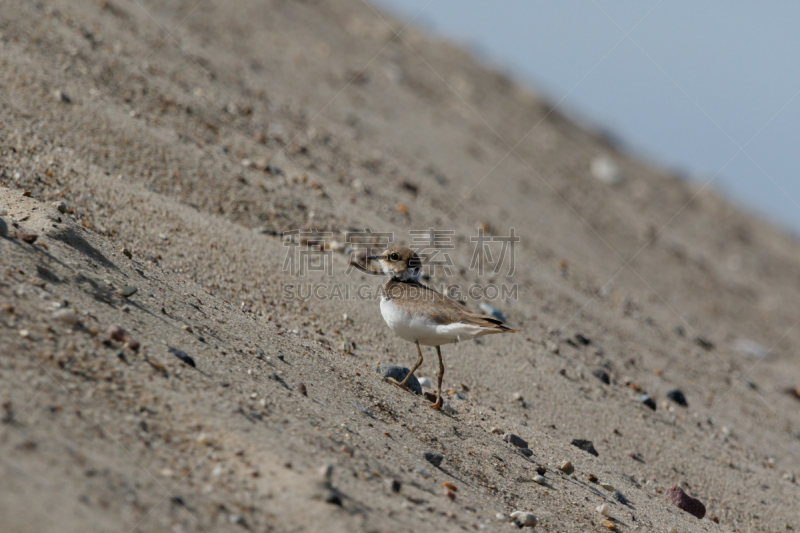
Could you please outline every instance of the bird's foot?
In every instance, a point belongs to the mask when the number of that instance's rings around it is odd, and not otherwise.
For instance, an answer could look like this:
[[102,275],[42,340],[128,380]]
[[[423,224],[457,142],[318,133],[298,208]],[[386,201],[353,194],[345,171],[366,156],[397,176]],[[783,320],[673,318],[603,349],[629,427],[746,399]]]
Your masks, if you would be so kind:
[[408,386],[398,381],[395,379],[387,376],[386,381],[399,387],[407,391],[409,390]]
[[440,395],[436,400],[437,401],[429,406],[433,409],[440,410],[441,410],[443,406],[443,401]]

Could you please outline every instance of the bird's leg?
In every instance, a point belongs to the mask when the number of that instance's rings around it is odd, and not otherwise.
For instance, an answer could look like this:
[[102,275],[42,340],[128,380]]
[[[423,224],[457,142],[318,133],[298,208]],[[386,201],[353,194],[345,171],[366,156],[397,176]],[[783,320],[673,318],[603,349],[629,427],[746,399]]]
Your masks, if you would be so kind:
[[418,353],[418,359],[415,365],[411,370],[401,382],[397,382],[396,380],[389,378],[388,380],[404,389],[408,390],[407,383],[416,370],[420,367],[423,362],[423,358],[420,346],[418,342],[415,342]]
[[437,377],[438,379],[437,394],[437,398],[435,403],[430,406],[436,410],[441,409],[443,405],[442,394],[441,390],[444,371],[444,366],[442,358],[440,346],[436,346],[437,353],[439,361],[439,369]]

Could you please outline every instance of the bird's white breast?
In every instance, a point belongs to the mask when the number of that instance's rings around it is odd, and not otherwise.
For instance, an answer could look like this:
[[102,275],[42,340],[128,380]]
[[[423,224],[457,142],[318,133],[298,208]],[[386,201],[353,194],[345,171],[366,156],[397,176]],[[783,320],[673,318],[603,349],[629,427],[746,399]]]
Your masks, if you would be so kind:
[[418,342],[422,345],[435,346],[452,343],[482,335],[484,328],[460,323],[446,325],[438,324],[426,316],[406,312],[391,299],[382,298],[380,305],[382,316],[389,327],[400,337],[411,342]]

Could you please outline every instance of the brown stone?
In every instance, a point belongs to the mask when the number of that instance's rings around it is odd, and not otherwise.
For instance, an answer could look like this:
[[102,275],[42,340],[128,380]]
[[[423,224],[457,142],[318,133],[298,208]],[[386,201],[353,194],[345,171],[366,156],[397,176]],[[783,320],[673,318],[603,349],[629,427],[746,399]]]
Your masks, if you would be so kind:
[[705,506],[698,500],[689,496],[678,486],[675,485],[667,490],[665,494],[666,499],[682,510],[700,519],[704,518],[706,511]]

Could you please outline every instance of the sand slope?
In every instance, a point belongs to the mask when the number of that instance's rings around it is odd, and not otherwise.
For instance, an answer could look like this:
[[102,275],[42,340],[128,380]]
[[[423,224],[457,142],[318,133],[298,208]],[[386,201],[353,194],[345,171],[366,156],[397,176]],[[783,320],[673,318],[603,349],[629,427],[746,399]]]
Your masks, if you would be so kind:
[[[14,1],[3,3],[0,27],[0,206],[9,234],[0,238],[0,480],[0,523],[3,531],[439,531],[512,529],[494,514],[530,510],[543,531],[605,531],[595,507],[607,500],[612,521],[620,531],[779,531],[799,529],[800,401],[785,392],[798,386],[800,248],[794,239],[728,204],[704,184],[694,185],[621,154],[600,135],[583,129],[517,84],[446,43],[437,42],[357,1],[248,2]],[[414,348],[387,331],[374,300],[283,299],[286,286],[378,287],[381,279],[347,271],[347,256],[330,253],[331,276],[314,270],[301,279],[283,270],[289,252],[279,232],[315,228],[343,243],[346,231],[366,227],[395,234],[396,242],[411,242],[410,230],[452,229],[452,276],[435,275],[433,284],[516,283],[519,299],[493,303],[523,332],[444,347],[450,413],[433,412],[422,399],[383,382],[371,369],[376,363],[413,364]],[[479,225],[500,236],[516,229],[515,271],[479,276],[469,266]],[[706,504],[708,515],[701,522],[666,502],[662,492],[676,483]],[[591,162],[602,155],[615,161],[625,179],[614,187],[591,177]],[[140,346],[138,350],[107,338],[110,326],[122,326]],[[534,454],[528,458],[501,438],[506,430],[525,438]],[[742,338],[767,348],[764,359],[741,352]],[[570,445],[574,438],[593,440],[599,458]],[[688,409],[664,399],[676,387],[686,393]],[[419,376],[435,376],[434,352],[429,350]],[[622,494],[627,505],[587,478],[590,473]],[[440,469],[422,459],[430,451],[444,454]],[[640,403],[640,389],[656,398],[655,412]],[[533,482],[537,465],[546,467],[544,486]],[[571,476],[557,470],[568,459],[576,468]],[[193,358],[195,369],[176,357],[174,350]],[[334,466],[327,482],[319,472],[326,464]],[[441,483],[458,487],[452,501]],[[593,375],[603,369],[609,385]],[[64,201],[64,214],[50,203]]]

